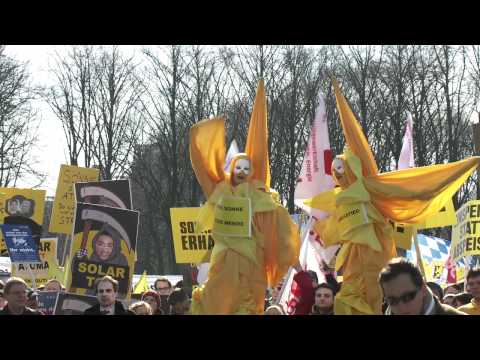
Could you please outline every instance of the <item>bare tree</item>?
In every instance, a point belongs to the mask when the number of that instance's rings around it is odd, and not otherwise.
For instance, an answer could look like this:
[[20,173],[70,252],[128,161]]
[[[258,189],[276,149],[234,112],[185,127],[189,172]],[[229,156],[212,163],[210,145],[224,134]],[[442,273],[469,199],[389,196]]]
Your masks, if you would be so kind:
[[35,169],[36,159],[34,155],[38,139],[36,133],[38,129],[37,115],[31,102],[35,99],[35,90],[29,85],[29,75],[25,65],[3,54],[5,46],[0,46],[0,186],[15,186],[19,179],[32,178],[38,182],[34,187],[41,185],[45,179],[45,175]]

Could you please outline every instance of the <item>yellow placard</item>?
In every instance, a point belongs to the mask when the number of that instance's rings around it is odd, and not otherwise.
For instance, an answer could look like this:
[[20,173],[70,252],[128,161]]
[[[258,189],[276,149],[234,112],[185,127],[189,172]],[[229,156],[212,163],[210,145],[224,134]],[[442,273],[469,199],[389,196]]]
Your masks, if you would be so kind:
[[371,223],[371,220],[368,218],[367,213],[365,206],[361,203],[356,204],[342,205],[337,206],[337,217],[339,229],[340,236],[343,236],[360,226],[362,226]]
[[190,263],[197,264],[209,261],[214,242],[211,229],[205,229],[201,232],[197,231],[195,224],[200,214],[200,208],[170,208],[172,231],[176,261],[178,263]]
[[54,233],[61,233],[71,235],[72,231],[74,210],[75,208],[75,200],[73,184],[77,182],[82,182],[97,181],[99,176],[99,169],[84,168],[66,165],[61,165],[54,203],[53,204],[51,219],[49,228],[49,232]]
[[401,249],[410,250],[412,245],[412,238],[414,230],[412,226],[406,224],[400,223],[393,223],[393,236],[396,246]]
[[[3,224],[6,216],[23,216],[31,219],[41,226],[43,224],[45,195],[45,190],[22,189],[16,188],[8,188],[0,187],[0,224]],[[8,251],[4,240],[3,239],[3,235],[0,231],[0,256],[8,256]]]
[[452,226],[452,240],[450,249],[453,260],[457,262],[463,257],[471,255],[480,255],[480,200],[471,200],[465,204],[456,212],[457,224]]
[[463,267],[456,267],[456,282],[463,281],[465,277],[465,268]]
[[415,225],[417,229],[424,229],[435,228],[440,227],[451,226],[457,223],[457,219],[454,206],[452,198],[447,203],[438,213],[433,215],[428,218],[423,222]]
[[235,197],[223,197],[215,206],[215,217],[212,231],[216,234],[231,237],[251,237],[251,222],[252,216],[251,201],[249,198]]
[[12,276],[23,278],[29,287],[33,287],[33,278],[35,279],[35,283],[37,287],[46,283],[50,278],[51,268],[56,268],[58,265],[56,257],[57,255],[57,238],[42,238],[40,242],[39,252],[41,263],[36,264],[18,263],[12,263]]

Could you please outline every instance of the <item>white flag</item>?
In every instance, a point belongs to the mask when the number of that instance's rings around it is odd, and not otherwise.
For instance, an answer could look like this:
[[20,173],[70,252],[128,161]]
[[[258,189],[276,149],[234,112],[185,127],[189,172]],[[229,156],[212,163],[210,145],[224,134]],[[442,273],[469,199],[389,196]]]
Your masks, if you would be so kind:
[[332,154],[330,148],[327,119],[326,115],[324,98],[321,93],[319,96],[319,104],[316,110],[315,118],[311,129],[310,136],[305,153],[300,174],[295,191],[294,198],[295,204],[310,215],[318,219],[326,216],[322,211],[308,207],[302,201],[309,199],[321,193],[334,187],[334,182],[331,173]]
[[403,138],[403,142],[401,152],[399,158],[397,169],[399,170],[404,169],[411,168],[415,166],[414,161],[413,135],[413,122],[412,117],[410,113],[408,113],[407,116],[405,133]]
[[228,151],[226,155],[224,169],[224,171],[228,172],[230,164],[232,159],[236,154],[240,152],[237,144],[235,140],[235,138],[231,143],[231,144]]

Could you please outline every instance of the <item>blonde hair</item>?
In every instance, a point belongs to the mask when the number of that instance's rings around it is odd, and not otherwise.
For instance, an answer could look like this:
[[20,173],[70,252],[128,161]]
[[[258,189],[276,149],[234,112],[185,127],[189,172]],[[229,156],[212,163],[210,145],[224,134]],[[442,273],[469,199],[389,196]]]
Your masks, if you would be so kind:
[[136,313],[135,309],[136,310],[142,307],[145,307],[147,311],[147,315],[151,315],[153,314],[151,306],[146,302],[144,301],[140,301],[130,305],[129,310],[130,310]]

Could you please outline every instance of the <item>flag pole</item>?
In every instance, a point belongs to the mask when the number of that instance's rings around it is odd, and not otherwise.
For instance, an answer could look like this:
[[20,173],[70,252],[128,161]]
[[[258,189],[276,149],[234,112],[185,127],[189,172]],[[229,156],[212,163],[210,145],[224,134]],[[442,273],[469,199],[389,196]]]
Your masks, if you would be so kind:
[[417,266],[419,267],[423,277],[426,282],[427,280],[424,268],[422,256],[420,249],[420,248],[417,237],[417,231],[416,227],[413,227],[413,238],[415,246],[417,257]]

